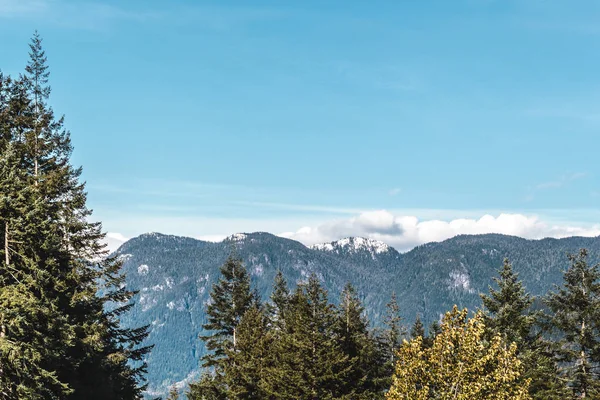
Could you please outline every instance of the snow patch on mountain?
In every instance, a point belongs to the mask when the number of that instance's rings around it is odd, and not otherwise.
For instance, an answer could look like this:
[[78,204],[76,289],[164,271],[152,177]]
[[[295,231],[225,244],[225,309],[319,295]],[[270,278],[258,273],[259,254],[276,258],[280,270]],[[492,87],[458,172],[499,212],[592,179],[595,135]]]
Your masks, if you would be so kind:
[[374,260],[377,254],[382,254],[390,251],[391,247],[380,241],[368,238],[358,237],[349,237],[334,242],[318,244],[309,247],[312,248],[310,249],[324,251],[334,251],[339,254],[340,250],[355,253],[365,251],[369,252]]
[[229,236],[224,240],[228,241],[232,241],[237,242],[245,240],[247,237],[247,235],[243,233],[236,233]]
[[474,293],[474,289],[470,286],[471,284],[469,275],[465,272],[455,270],[450,272],[449,277],[449,289],[455,289],[462,290],[469,293]]

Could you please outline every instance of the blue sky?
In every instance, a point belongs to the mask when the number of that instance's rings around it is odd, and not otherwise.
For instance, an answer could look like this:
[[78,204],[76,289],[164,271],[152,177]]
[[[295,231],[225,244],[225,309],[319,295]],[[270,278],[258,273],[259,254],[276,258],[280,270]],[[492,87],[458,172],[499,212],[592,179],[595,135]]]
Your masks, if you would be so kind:
[[310,243],[358,234],[384,240],[402,249],[455,234],[496,231],[530,237],[600,234],[600,165],[597,161],[600,138],[600,2],[480,0],[434,1],[254,1],[126,1],[0,0],[0,67],[4,73],[18,74],[27,62],[27,43],[35,28],[42,34],[52,73],[52,104],[56,112],[65,114],[75,147],[73,163],[84,166],[90,205],[115,240],[151,230],[213,239],[238,231],[266,230]]

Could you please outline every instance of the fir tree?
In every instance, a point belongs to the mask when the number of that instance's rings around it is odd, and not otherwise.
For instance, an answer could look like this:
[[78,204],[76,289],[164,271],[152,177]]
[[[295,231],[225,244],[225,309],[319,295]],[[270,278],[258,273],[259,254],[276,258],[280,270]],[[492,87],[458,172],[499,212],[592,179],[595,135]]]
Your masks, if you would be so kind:
[[268,367],[270,347],[272,343],[272,338],[268,328],[268,320],[263,311],[253,305],[245,313],[241,319],[238,327],[237,344],[235,349],[225,352],[231,361],[225,365],[224,373],[227,390],[227,398],[241,400],[264,399],[265,395],[262,389],[261,380]]
[[424,338],[425,336],[425,331],[424,326],[419,315],[417,315],[414,323],[412,327],[411,326],[410,337],[411,339],[415,339],[419,337]]
[[208,367],[220,366],[227,357],[226,351],[235,351],[237,343],[237,327],[243,315],[257,300],[251,289],[249,276],[240,259],[231,255],[225,262],[220,270],[222,276],[212,289],[210,302],[206,311],[208,321],[203,327],[210,334],[200,337],[205,341],[207,350],[212,351],[203,358],[203,366]]
[[400,315],[400,308],[397,301],[396,293],[393,291],[390,301],[386,306],[387,311],[384,320],[384,325],[386,326],[385,335],[385,340],[388,346],[387,353],[393,366],[395,362],[395,353],[399,347],[403,336],[406,335],[406,330],[402,323],[402,319]]
[[348,359],[351,369],[348,374],[346,383],[343,387],[343,395],[353,398],[372,398],[381,390],[380,385],[381,370],[379,366],[379,355],[375,340],[368,329],[368,321],[364,314],[364,309],[353,286],[348,282],[341,294],[337,313],[336,332],[342,351]]
[[290,295],[287,283],[281,271],[279,269],[274,280],[272,293],[270,297],[270,303],[267,304],[267,311],[271,325],[277,330],[281,331],[281,330],[285,329],[285,314],[289,305]]
[[564,285],[548,295],[546,302],[551,311],[550,324],[554,334],[559,337],[555,350],[559,362],[561,374],[568,383],[573,395],[578,398],[595,398],[600,396],[600,379],[599,375],[600,359],[600,278],[599,264],[589,265],[587,261],[588,251],[583,249],[576,255],[569,255],[570,266],[564,275]]
[[[119,317],[131,307],[129,300],[135,293],[120,286],[123,281],[118,260],[106,258],[100,224],[87,221],[91,213],[87,208],[84,186],[78,181],[82,169],[70,165],[71,146],[69,133],[63,128],[63,119],[56,120],[46,102],[50,90],[47,84],[48,74],[40,38],[34,37],[31,58],[27,75],[7,85],[8,80],[2,78],[0,117],[0,147],[2,158],[0,185],[2,207],[11,211],[0,216],[3,234],[3,256],[0,265],[0,296],[4,305],[0,319],[10,315],[21,315],[18,319],[3,324],[0,360],[15,358],[18,351],[23,351],[21,377],[3,375],[2,393],[28,393],[22,398],[83,399],[133,399],[141,396],[145,366],[142,360],[150,348],[140,346],[147,335],[147,328],[125,329],[120,326]],[[35,381],[23,379],[27,370],[40,372]],[[9,300],[17,297],[23,301],[15,302]]]
[[322,287],[317,277],[313,274],[306,283],[298,286],[290,298],[285,320],[285,330],[272,348],[276,364],[270,367],[264,375],[262,386],[269,399],[335,399],[342,395],[351,368],[347,357],[343,352],[335,332],[335,314],[332,305],[328,303],[327,293]]
[[202,379],[190,386],[189,399],[202,399],[225,398],[227,391],[227,387],[225,383],[225,370],[231,362],[231,355],[238,352],[238,326],[244,314],[253,306],[259,305],[255,294],[251,289],[250,278],[241,260],[232,253],[220,268],[221,277],[217,283],[212,286],[211,299],[206,311],[208,322],[202,326],[209,333],[200,337],[206,344],[206,349],[210,352],[202,358],[202,365],[205,370]]
[[493,278],[499,289],[489,288],[489,295],[481,294],[485,313],[483,315],[488,338],[499,335],[508,343],[515,343],[517,347],[517,355],[524,364],[524,372],[522,378],[530,380],[530,395],[536,399],[555,399],[564,398],[565,394],[557,375],[556,367],[547,350],[547,345],[543,340],[540,333],[535,331],[536,315],[530,309],[534,299],[527,293],[508,259],[505,259],[498,278]]

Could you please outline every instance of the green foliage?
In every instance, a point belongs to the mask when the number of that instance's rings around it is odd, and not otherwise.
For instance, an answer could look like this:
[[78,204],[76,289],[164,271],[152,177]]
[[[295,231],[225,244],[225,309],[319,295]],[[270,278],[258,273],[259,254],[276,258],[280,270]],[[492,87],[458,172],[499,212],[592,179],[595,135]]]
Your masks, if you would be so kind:
[[563,286],[550,293],[546,299],[546,303],[550,309],[550,326],[558,339],[555,346],[555,352],[559,365],[561,375],[567,382],[574,398],[594,398],[600,396],[600,377],[599,373],[600,361],[600,272],[598,264],[588,265],[588,251],[583,249],[577,254],[568,256],[571,264],[568,270],[564,274],[564,281]]
[[126,329],[121,326],[120,317],[132,307],[129,300],[135,293],[125,289],[120,261],[106,257],[100,223],[88,222],[91,212],[87,209],[84,185],[78,181],[82,170],[74,167],[69,162],[72,149],[69,133],[63,128],[63,118],[56,119],[47,102],[50,93],[48,68],[40,37],[36,32],[31,44],[30,60],[24,75],[15,80],[0,75],[0,399],[135,399],[141,397],[145,367],[143,359],[149,348],[140,344],[148,336],[146,327]]
[[237,327],[246,311],[257,301],[250,287],[250,278],[240,259],[236,258],[232,255],[226,261],[221,268],[222,277],[213,287],[211,294],[211,301],[208,305],[206,312],[208,319],[207,323],[202,327],[211,333],[201,337],[206,343],[207,350],[212,351],[203,358],[203,367],[217,367],[218,374],[224,366],[224,362],[229,358],[227,354],[236,351],[237,341]]
[[536,324],[539,314],[530,310],[534,300],[526,291],[508,259],[505,259],[499,273],[499,278],[493,278],[499,289],[489,288],[489,295],[481,294],[485,313],[483,315],[488,338],[498,335],[507,343],[516,343],[517,355],[524,365],[524,372],[520,381],[530,381],[529,392],[533,399],[556,399],[563,398],[566,394],[558,377],[556,365],[548,350],[548,345],[543,339]]

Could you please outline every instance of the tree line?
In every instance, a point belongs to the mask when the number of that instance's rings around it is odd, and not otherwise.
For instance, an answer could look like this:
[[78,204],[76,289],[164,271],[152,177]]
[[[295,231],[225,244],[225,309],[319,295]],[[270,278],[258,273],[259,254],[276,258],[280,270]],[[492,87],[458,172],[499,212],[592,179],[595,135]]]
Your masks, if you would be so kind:
[[81,169],[73,167],[70,162],[72,147],[69,133],[64,127],[64,117],[57,117],[48,103],[50,91],[47,61],[40,36],[36,32],[30,44],[30,58],[24,72],[15,78],[0,73],[0,400],[77,399],[137,399],[143,397],[145,368],[144,357],[151,348],[142,344],[148,333],[147,327],[123,328],[118,318],[132,307],[130,300],[135,293],[125,287],[119,260],[107,257],[100,223],[89,222],[91,212],[86,206],[85,186],[80,180]]
[[540,299],[544,307],[534,307],[534,298],[527,293],[509,261],[505,261],[488,294],[481,294],[483,307],[472,314],[456,307],[430,326],[427,333],[418,315],[410,330],[405,329],[399,316],[399,307],[394,294],[388,305],[383,328],[371,328],[356,290],[349,284],[344,288],[338,305],[331,304],[318,277],[313,274],[291,291],[281,273],[276,276],[270,298],[263,303],[251,288],[250,279],[240,259],[231,256],[221,268],[221,278],[213,287],[207,310],[208,322],[203,328],[209,333],[201,338],[210,352],[202,359],[203,375],[188,388],[187,397],[192,400],[241,399],[530,399],[563,399],[598,398],[600,393],[600,272],[597,265],[588,265],[586,249],[568,257],[570,265],[564,276],[564,284]]

